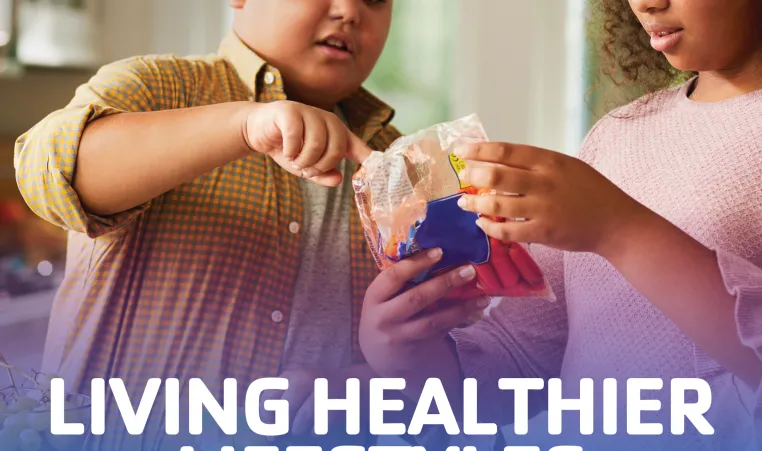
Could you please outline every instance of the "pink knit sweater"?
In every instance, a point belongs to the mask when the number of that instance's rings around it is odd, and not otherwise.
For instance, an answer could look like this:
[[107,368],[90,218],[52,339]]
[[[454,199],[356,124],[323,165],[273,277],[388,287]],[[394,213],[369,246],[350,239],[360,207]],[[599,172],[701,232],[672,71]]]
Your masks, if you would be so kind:
[[[762,391],[746,387],[703,353],[676,326],[635,289],[603,259],[593,254],[563,253],[535,246],[533,250],[552,283],[559,300],[556,304],[531,299],[505,300],[490,318],[470,328],[453,332],[464,372],[480,381],[480,418],[510,422],[514,404],[508,392],[497,390],[498,377],[562,377],[565,398],[579,398],[579,379],[595,379],[595,432],[591,438],[555,439],[554,444],[609,443],[602,434],[601,399],[603,378],[618,378],[619,421],[618,432],[628,438],[617,441],[614,449],[715,450],[762,449],[762,440],[754,432],[762,438]],[[658,94],[646,105],[624,107],[600,121],[586,139],[579,156],[635,198],[715,251],[728,291],[736,296],[737,328],[742,341],[762,356],[762,91],[714,104],[692,102],[687,96],[688,84]],[[670,380],[675,377],[704,378],[713,388],[712,408],[706,417],[715,429],[715,436],[699,437],[687,422],[685,436],[672,436],[669,430]],[[643,392],[642,396],[661,400],[662,415],[643,413],[641,422],[662,422],[665,435],[657,438],[627,437],[625,380],[646,377],[664,378],[664,389],[658,392]],[[547,422],[530,423],[529,437],[511,437],[508,444],[539,444],[536,437],[547,436]],[[564,414],[564,436],[579,429],[578,415]],[[546,399],[532,398],[529,403],[535,412],[548,408]],[[609,449],[592,445],[585,450]]]

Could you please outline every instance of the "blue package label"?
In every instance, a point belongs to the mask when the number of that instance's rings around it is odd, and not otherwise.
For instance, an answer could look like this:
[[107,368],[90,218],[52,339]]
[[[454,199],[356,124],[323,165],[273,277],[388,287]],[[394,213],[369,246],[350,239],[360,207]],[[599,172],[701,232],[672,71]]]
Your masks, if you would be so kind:
[[[417,284],[429,279],[433,275],[441,271],[468,264],[479,265],[488,262],[490,257],[490,250],[489,239],[485,232],[476,225],[478,214],[465,211],[456,204],[462,194],[457,194],[452,196],[432,201],[427,204],[427,211],[426,218],[412,226],[406,240],[398,242],[397,253],[402,260],[422,250],[439,247],[443,250],[443,258],[430,270],[416,278],[413,282]],[[386,258],[392,261],[398,260],[387,255]]]

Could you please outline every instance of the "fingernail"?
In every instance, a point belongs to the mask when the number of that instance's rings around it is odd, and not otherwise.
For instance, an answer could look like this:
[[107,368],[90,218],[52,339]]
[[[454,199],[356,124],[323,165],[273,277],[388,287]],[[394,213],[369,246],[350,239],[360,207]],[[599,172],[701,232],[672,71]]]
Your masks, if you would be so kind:
[[467,207],[467,201],[465,197],[466,196],[461,196],[458,200],[457,202],[458,206],[464,209]]
[[491,304],[491,300],[488,298],[482,298],[477,301],[477,307],[481,309],[485,309],[487,307]]
[[302,169],[298,164],[294,163],[292,163],[292,167],[296,170],[300,170]]
[[436,248],[428,251],[428,257],[434,260],[437,260],[441,257],[443,253],[441,249],[440,248]]
[[303,171],[303,176],[306,178],[311,178],[317,175],[317,170],[313,169],[314,168],[310,168]]
[[472,279],[476,274],[476,272],[474,267],[469,265],[470,266],[465,267],[460,270],[459,274],[463,279],[468,280]]
[[460,146],[455,149],[453,153],[459,158],[464,158],[466,155],[467,157],[467,148],[463,146]]

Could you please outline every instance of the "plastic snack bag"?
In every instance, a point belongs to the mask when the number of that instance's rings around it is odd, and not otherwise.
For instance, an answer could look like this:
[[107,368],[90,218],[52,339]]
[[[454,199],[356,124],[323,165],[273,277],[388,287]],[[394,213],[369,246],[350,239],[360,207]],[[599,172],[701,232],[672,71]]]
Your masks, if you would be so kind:
[[437,265],[411,282],[412,286],[420,284],[442,272],[471,263],[478,273],[473,281],[447,297],[452,300],[467,300],[486,296],[494,298],[511,297],[538,297],[552,301],[556,299],[543,273],[530,253],[528,245],[511,242],[502,242],[486,235],[476,224],[478,214],[465,211],[456,204],[463,193],[487,195],[493,194],[462,183],[458,175],[467,164],[452,153],[461,145],[489,140],[477,115],[471,115],[455,121],[437,125],[398,139],[384,152],[372,152],[353,178],[354,193],[370,250],[380,270],[384,270],[396,262],[427,249],[437,247],[443,249],[443,258]]

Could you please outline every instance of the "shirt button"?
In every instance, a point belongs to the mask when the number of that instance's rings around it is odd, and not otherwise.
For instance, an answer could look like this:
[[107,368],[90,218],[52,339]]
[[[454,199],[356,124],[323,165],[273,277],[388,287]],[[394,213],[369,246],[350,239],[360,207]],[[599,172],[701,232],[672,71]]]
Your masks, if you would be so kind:
[[264,78],[265,83],[269,85],[271,85],[275,80],[275,76],[270,72],[266,72]]
[[298,233],[300,229],[300,225],[297,222],[293,222],[289,224],[289,230],[292,234],[296,234]]
[[284,317],[283,313],[278,310],[276,310],[272,312],[271,317],[272,321],[276,323],[280,323],[283,321]]

